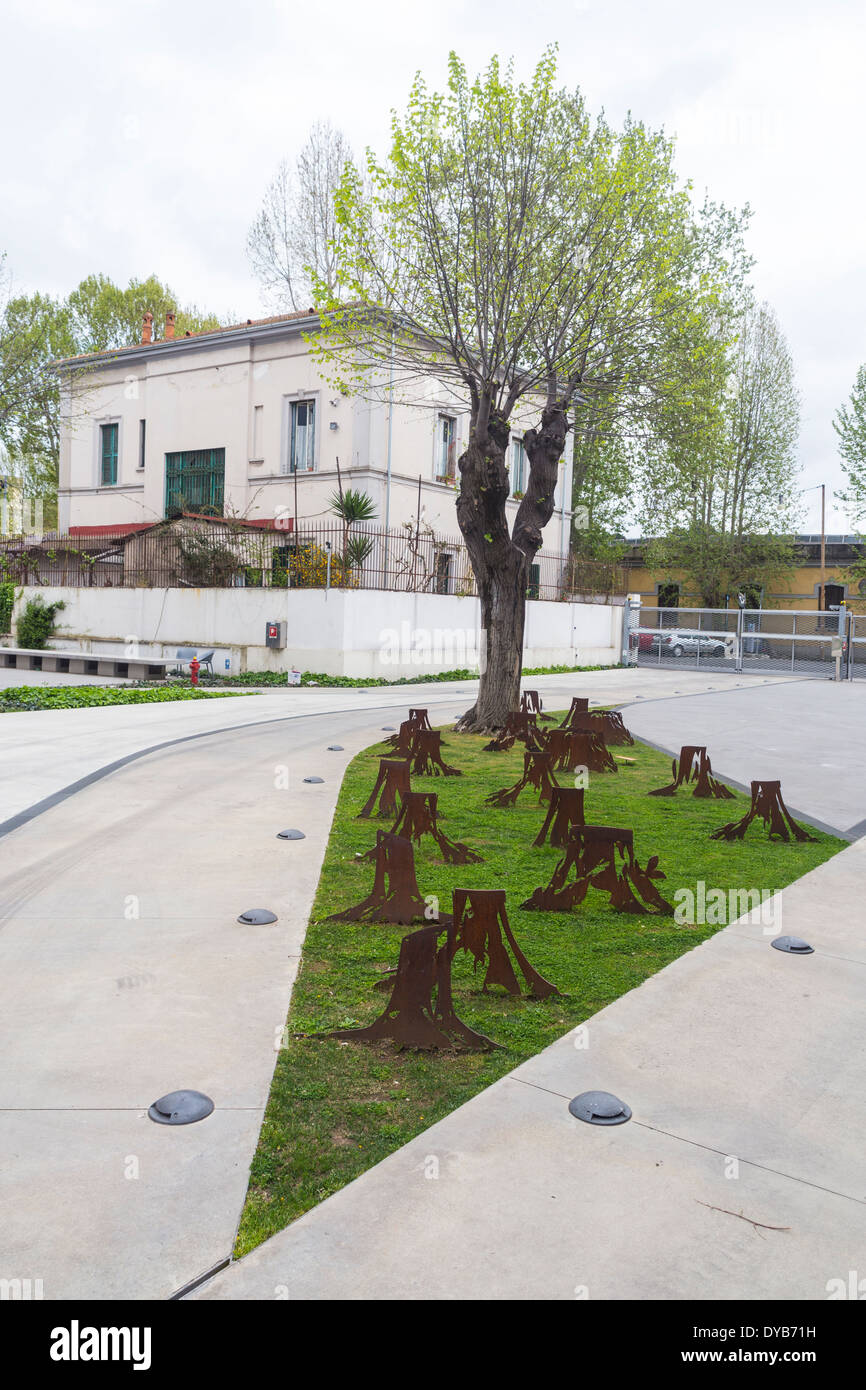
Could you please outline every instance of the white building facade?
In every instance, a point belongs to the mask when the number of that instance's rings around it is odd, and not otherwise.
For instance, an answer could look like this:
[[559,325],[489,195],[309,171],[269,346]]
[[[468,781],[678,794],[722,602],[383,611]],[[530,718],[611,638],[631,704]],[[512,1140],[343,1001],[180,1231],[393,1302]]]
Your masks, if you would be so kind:
[[[343,485],[369,493],[376,509],[375,525],[395,529],[419,519],[422,525],[441,535],[458,535],[455,511],[457,461],[468,440],[468,404],[439,382],[427,382],[421,402],[386,397],[376,401],[342,396],[322,377],[305,338],[319,327],[315,314],[301,313],[254,321],[209,333],[175,338],[170,321],[161,340],[59,363],[63,400],[59,480],[59,530],[74,533],[129,532],[181,511],[219,511],[292,529],[295,518],[308,524],[332,519],[328,503],[336,490],[338,461]],[[566,556],[571,526],[571,459],[569,450],[560,467],[554,516],[545,531],[545,553]],[[512,494],[507,510],[512,523],[529,474],[521,436],[538,418],[530,413],[514,418],[509,458]]]

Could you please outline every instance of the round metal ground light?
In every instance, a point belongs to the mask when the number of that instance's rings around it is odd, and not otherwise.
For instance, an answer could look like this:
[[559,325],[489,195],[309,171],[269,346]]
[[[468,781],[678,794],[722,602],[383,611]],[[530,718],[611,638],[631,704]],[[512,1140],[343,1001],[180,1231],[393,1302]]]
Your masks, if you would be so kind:
[[237,921],[243,924],[257,925],[273,923],[278,920],[276,915],[269,910],[259,908],[255,908],[244,911],[238,918]]
[[610,1093],[602,1091],[588,1091],[579,1095],[571,1100],[568,1107],[571,1114],[586,1123],[597,1125],[616,1125],[624,1123],[632,1117],[632,1111],[629,1106]]
[[327,751],[344,751],[343,745],[330,745],[327,747]]
[[324,779],[316,775],[304,777],[303,781],[304,783],[313,784],[319,784],[323,783]]
[[802,955],[814,953],[814,948],[804,940],[798,937],[790,936],[780,936],[772,940],[770,944],[775,949],[787,953]]
[[194,1123],[208,1117],[214,1110],[214,1103],[206,1094],[193,1090],[179,1090],[165,1095],[154,1102],[148,1109],[148,1117],[156,1123],[171,1125],[182,1125]]
[[277,838],[288,840],[300,840],[305,838],[305,834],[301,830],[294,828],[290,828],[277,833]]

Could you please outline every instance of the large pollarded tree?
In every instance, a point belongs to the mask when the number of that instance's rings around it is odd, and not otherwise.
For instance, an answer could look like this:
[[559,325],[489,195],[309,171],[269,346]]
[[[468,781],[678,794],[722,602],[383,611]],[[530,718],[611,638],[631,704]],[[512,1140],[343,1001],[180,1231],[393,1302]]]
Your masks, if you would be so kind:
[[[470,440],[461,458],[457,518],[468,549],[480,597],[486,652],[476,703],[460,723],[468,731],[500,727],[519,695],[528,571],[553,512],[558,471],[573,411],[592,410],[594,419],[643,409],[656,393],[673,390],[671,344],[683,337],[716,288],[706,276],[688,193],[676,184],[670,141],[630,119],[617,131],[602,118],[591,120],[580,93],[557,87],[555,52],[549,49],[526,84],[494,60],[474,81],[452,53],[446,92],[434,93],[417,77],[404,116],[393,116],[391,150],[383,161],[368,152],[366,176],[347,163],[335,200],[337,287],[319,279],[315,286],[324,328],[312,343],[326,371],[342,382],[390,383],[389,390],[423,399],[424,378],[434,378],[469,398]],[[535,411],[535,424],[523,434],[530,476],[511,531],[506,516],[510,422],[517,407]]]

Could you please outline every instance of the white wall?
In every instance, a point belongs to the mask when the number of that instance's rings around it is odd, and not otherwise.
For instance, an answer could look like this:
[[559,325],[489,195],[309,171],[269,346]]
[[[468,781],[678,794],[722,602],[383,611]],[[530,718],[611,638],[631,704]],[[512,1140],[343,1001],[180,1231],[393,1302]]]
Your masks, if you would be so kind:
[[[351,676],[403,676],[478,665],[480,610],[477,598],[365,591],[320,590],[75,588],[38,586],[24,588],[14,610],[38,593],[48,604],[62,599],[66,607],[58,615],[57,637],[49,645],[58,650],[99,650],[111,654],[173,656],[179,646],[216,649],[214,668],[216,672],[297,668]],[[528,601],[524,659],[525,666],[615,664],[620,661],[622,607],[614,605]],[[265,648],[265,627],[269,621],[285,622],[288,641],[284,651]]]

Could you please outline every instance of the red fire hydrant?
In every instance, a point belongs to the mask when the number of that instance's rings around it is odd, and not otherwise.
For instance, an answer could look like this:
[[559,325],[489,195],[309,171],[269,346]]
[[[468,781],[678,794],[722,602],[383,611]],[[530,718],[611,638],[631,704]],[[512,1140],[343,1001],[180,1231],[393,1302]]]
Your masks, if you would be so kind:
[[201,666],[200,662],[194,658],[189,664],[190,676],[192,685],[197,687],[199,683],[198,677]]

